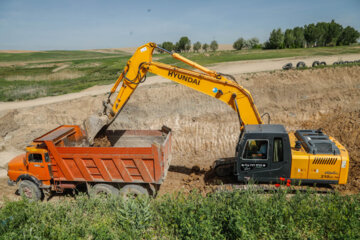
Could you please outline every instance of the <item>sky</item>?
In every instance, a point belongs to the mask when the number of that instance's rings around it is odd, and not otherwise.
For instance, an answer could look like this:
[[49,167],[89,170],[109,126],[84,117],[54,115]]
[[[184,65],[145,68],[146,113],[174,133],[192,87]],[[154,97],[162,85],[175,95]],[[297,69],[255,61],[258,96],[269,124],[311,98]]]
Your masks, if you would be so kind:
[[221,44],[231,44],[240,37],[246,38],[257,37],[262,42],[267,40],[272,29],[279,28],[284,29],[322,21],[328,22],[333,19],[344,26],[351,26],[360,31],[360,0],[303,0],[299,1],[283,0],[249,0],[245,1],[237,0],[183,0],[179,1],[169,0],[149,0],[145,1],[129,0],[124,1],[120,0],[90,0],[86,1],[78,0],[0,0],[0,49],[31,50],[63,50],[136,47],[148,42],[161,43],[165,41],[177,42],[181,36],[187,36],[194,42],[208,43],[214,40]]

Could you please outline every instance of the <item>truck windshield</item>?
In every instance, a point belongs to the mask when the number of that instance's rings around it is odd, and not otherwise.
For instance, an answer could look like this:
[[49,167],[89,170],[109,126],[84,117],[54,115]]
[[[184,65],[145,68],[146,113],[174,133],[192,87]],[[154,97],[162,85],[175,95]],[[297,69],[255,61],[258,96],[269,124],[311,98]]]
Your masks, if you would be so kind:
[[31,162],[41,163],[43,161],[42,156],[41,154],[29,154],[28,161]]

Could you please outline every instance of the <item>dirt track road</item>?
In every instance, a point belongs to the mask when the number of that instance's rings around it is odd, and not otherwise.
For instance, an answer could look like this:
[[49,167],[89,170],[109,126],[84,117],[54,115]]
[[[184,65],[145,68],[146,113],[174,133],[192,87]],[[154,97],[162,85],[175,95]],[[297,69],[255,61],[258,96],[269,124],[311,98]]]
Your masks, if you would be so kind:
[[[278,70],[282,69],[282,66],[290,62],[294,65],[299,61],[304,61],[307,66],[311,66],[312,62],[316,60],[324,61],[328,64],[331,64],[336,61],[343,60],[351,61],[360,59],[360,54],[349,54],[345,55],[328,56],[308,57],[294,57],[290,58],[268,59],[263,60],[241,61],[221,63],[210,66],[210,69],[223,73],[235,75],[237,74],[257,72]],[[31,107],[50,104],[70,100],[88,96],[93,96],[103,94],[109,92],[113,84],[109,85],[95,86],[77,93],[73,93],[57,96],[45,97],[32,100],[16,102],[0,102],[0,112],[6,110],[11,110]],[[156,83],[169,82],[169,80],[157,76],[147,77],[149,78],[140,86],[143,86]]]

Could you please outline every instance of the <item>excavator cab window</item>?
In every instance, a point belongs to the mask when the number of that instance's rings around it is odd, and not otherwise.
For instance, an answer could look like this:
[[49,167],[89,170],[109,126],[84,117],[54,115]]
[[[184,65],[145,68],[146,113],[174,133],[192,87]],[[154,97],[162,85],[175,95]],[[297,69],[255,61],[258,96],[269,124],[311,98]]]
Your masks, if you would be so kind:
[[28,159],[29,162],[42,163],[43,161],[42,155],[40,154],[29,154]]
[[246,142],[246,144],[245,149],[243,155],[243,159],[246,160],[267,160],[268,156],[268,140],[259,140],[251,139]]

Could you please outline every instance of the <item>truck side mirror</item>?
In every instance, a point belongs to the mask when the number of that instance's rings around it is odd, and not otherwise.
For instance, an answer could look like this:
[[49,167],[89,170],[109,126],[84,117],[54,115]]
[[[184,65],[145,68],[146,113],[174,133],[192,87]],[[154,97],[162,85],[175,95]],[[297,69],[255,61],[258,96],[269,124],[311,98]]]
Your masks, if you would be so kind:
[[27,156],[28,158],[27,154],[23,159],[24,166],[28,167],[26,166],[28,166]]

